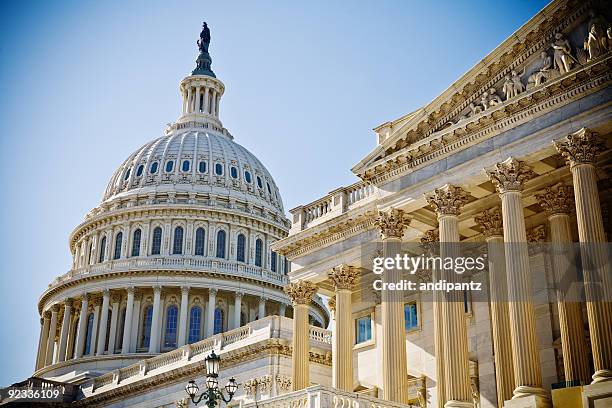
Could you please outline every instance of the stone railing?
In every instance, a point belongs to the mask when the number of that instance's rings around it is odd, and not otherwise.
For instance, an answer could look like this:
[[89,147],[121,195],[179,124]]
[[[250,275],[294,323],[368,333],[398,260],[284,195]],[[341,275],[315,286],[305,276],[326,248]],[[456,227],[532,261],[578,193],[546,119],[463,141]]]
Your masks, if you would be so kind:
[[292,218],[292,223],[290,235],[310,227],[317,225],[344,213],[351,209],[362,205],[370,201],[367,199],[375,196],[376,187],[360,181],[349,186],[336,189],[329,193],[325,196],[309,204],[297,207],[291,210]]
[[318,385],[266,400],[242,405],[242,408],[346,408],[408,408],[411,406],[402,404],[391,402],[361,394],[343,391],[329,387]]
[[163,270],[167,269],[193,271],[212,272],[225,275],[250,278],[282,286],[288,283],[287,276],[259,267],[225,259],[182,256],[167,256],[139,257],[107,261],[102,263],[89,265],[80,268],[74,269],[63,275],[57,277],[49,284],[50,288],[66,282],[89,276],[117,272],[145,270]]
[[[279,330],[283,325],[289,328],[293,325],[290,319],[278,316],[269,316],[241,327],[179,348],[102,375],[89,381],[82,386],[83,392],[87,396],[100,392],[105,389],[115,387],[123,383],[130,383],[171,370],[182,364],[186,365],[197,362],[203,362],[204,358],[214,349],[221,357],[222,363],[226,347],[230,345],[235,348],[266,339],[281,338],[283,335],[285,340],[290,340],[291,332]],[[315,342],[317,347],[331,351],[331,332],[311,325],[310,330],[310,340]]]

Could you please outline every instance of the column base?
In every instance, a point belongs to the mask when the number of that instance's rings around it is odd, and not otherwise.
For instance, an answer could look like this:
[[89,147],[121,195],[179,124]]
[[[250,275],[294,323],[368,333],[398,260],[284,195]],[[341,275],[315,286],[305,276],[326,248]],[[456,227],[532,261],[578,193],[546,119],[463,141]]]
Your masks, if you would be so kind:
[[520,397],[515,397],[512,399],[504,402],[503,408],[552,408],[552,404],[550,398],[546,395],[532,395]]
[[444,405],[444,408],[474,408],[474,403],[472,402],[449,400],[451,401],[447,401]]
[[594,373],[592,377],[593,380],[592,383],[593,384],[612,380],[612,370],[604,369],[603,370],[599,370]]
[[582,387],[582,407],[605,407],[612,406],[612,381],[604,381],[596,384],[593,384]]

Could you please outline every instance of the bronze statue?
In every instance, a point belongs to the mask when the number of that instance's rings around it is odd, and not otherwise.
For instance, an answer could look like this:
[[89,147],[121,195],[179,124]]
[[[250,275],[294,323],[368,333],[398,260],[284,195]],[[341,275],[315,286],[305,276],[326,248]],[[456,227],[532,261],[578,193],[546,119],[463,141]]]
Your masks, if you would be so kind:
[[198,47],[201,53],[205,52],[208,53],[208,50],[211,38],[209,29],[206,22],[205,23],[204,21],[202,30],[200,34],[200,38],[197,42]]

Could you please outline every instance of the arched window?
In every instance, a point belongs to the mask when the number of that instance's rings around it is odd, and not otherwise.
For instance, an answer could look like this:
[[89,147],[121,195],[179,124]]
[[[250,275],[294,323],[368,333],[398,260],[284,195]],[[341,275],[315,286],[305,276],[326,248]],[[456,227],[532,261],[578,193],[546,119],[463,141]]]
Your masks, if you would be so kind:
[[184,160],[182,163],[182,171],[184,172],[188,172],[190,168],[190,161],[188,160]]
[[177,329],[178,307],[175,305],[170,305],[167,310],[166,327],[165,326],[164,347],[176,347],[177,341]]
[[[72,335],[72,340],[68,343],[72,345],[72,349],[68,351],[72,357],[72,358],[76,358],[76,339],[78,331],[79,320],[78,316],[74,322]],[[67,359],[69,358],[68,356]]]
[[122,232],[118,232],[115,238],[115,245],[113,259],[119,259],[121,255],[122,237]]
[[103,262],[105,258],[106,246],[106,237],[103,237],[100,242],[99,258],[98,262]]
[[290,272],[291,268],[291,264],[289,260],[286,258],[285,257],[284,266],[284,274],[286,275]]
[[224,230],[220,230],[217,234],[217,238],[216,255],[217,258],[225,258],[226,237],[226,233]]
[[173,254],[182,254],[183,250],[183,227],[179,226],[175,228],[174,233]]
[[171,160],[166,163],[165,171],[168,172],[172,172],[173,170],[174,162],[175,161]]
[[267,182],[266,184],[268,192],[271,196],[272,193],[271,188],[269,183]]
[[260,238],[256,240],[255,251],[255,265],[261,268],[262,264],[263,246],[263,242]]
[[245,179],[247,183],[251,183],[252,181],[251,173],[249,171],[245,171],[244,175],[245,177]]
[[91,313],[88,315],[87,326],[86,338],[84,355],[89,355],[92,350],[92,345],[93,327],[94,315],[95,314]]
[[230,174],[232,178],[237,179],[238,177],[238,172],[237,168],[232,166],[230,169]]
[[110,329],[112,317],[112,311],[110,310],[109,309],[108,313],[106,325],[107,331],[106,329],[105,346],[104,350],[106,351],[109,349]]
[[196,230],[195,249],[195,255],[198,256],[202,256],[204,255],[205,243],[205,233],[204,228],[199,228]]
[[237,261],[241,262],[245,262],[245,253],[246,239],[244,234],[239,234],[237,238]]
[[89,265],[91,262],[91,260],[93,253],[92,254],[93,248],[93,242],[90,242],[88,250],[87,259],[86,263]]
[[128,168],[126,172],[125,173],[124,177],[124,181],[129,179],[130,174],[131,172],[131,168]]
[[116,345],[115,349],[118,350],[122,349],[123,343],[123,337],[125,329],[126,308],[122,308],[119,319],[117,330],[117,334],[116,339],[115,341]]
[[138,177],[142,176],[142,174],[144,169],[144,165],[140,164],[142,165],[139,165],[136,172],[136,176]]
[[214,334],[222,333],[223,331],[223,313],[222,309],[218,308],[215,309],[214,318]]
[[189,330],[188,343],[192,343],[196,342],[200,340],[201,332],[201,321],[202,309],[197,306],[193,306],[190,311],[190,317]]
[[153,162],[150,167],[150,173],[152,174],[156,174],[159,166],[158,162]]
[[148,305],[145,309],[143,318],[142,323],[142,333],[141,337],[140,346],[147,349],[150,345],[151,326],[152,320],[152,315],[153,309],[152,305]]
[[151,251],[152,255],[159,255],[161,251],[162,231],[161,227],[156,227],[153,232],[152,249]]
[[206,173],[207,169],[207,165],[206,161],[200,161],[198,165],[198,169],[199,173]]
[[131,257],[135,257],[140,255],[141,235],[142,235],[141,229],[136,229],[133,234],[133,239]]
[[257,178],[257,184],[260,189],[264,187],[263,186],[261,178],[258,175]]
[[217,163],[216,165],[215,163],[215,174],[218,175],[222,175],[223,173],[223,165],[221,163]]
[[273,272],[277,272],[277,253],[273,251],[271,251],[270,268]]

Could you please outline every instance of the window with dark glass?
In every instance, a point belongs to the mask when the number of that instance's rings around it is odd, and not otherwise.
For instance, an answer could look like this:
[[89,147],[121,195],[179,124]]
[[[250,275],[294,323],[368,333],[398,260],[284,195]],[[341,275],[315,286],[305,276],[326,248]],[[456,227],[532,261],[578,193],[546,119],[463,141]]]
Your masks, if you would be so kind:
[[151,251],[152,255],[159,255],[161,251],[162,231],[161,227],[156,227],[153,232],[152,247]]
[[159,166],[158,162],[153,162],[150,167],[150,173],[153,174],[157,173],[158,167]]
[[165,171],[168,172],[172,172],[174,164],[173,160],[171,160],[166,163]]
[[113,259],[119,259],[121,255],[122,237],[122,232],[118,232],[115,239],[115,245]]
[[372,339],[372,327],[371,316],[364,316],[356,319],[356,344],[360,343],[365,342]]
[[270,268],[273,272],[277,272],[277,253],[273,251],[271,251]]
[[87,259],[86,263],[89,264],[91,263],[91,261],[93,253],[92,254],[93,248],[93,244],[94,243],[90,242],[88,250]]
[[272,193],[271,188],[269,183],[267,182],[266,184],[268,192],[271,196]]
[[245,253],[246,239],[244,234],[239,234],[237,238],[237,261],[241,262],[245,262]]
[[238,171],[236,167],[231,167],[230,170],[230,174],[232,178],[237,179],[238,177]]
[[107,351],[109,347],[110,331],[110,327],[112,319],[112,311],[110,310],[109,309],[108,313],[106,325],[107,330],[106,331],[105,344],[104,351]]
[[418,311],[416,302],[405,303],[404,308],[405,326],[405,330],[411,330],[419,327],[418,316]]
[[245,177],[245,179],[247,183],[251,183],[252,181],[251,173],[249,171],[245,171],[244,175]]
[[223,332],[223,312],[220,308],[216,308],[215,310],[214,317],[214,334],[218,334]]
[[144,165],[140,164],[142,165],[139,165],[136,172],[136,176],[138,177],[142,176],[142,174],[144,169]]
[[258,175],[257,178],[257,184],[260,189],[264,187],[263,186],[261,178]]
[[183,250],[183,227],[179,226],[175,228],[174,233],[173,254],[182,254]]
[[263,242],[261,239],[257,239],[255,245],[255,265],[259,267],[263,266],[262,265],[263,247]]
[[87,328],[86,335],[85,348],[84,355],[89,355],[92,350],[92,345],[93,327],[94,315],[95,314],[91,313],[88,315],[87,322]]
[[98,262],[103,262],[105,258],[106,246],[106,237],[101,238],[99,253],[99,258]]
[[205,232],[203,228],[199,228],[196,230],[195,249],[195,255],[199,256],[203,256],[204,255],[205,243]]
[[206,173],[207,169],[207,163],[204,161],[200,161],[198,167],[199,174],[200,173]]
[[165,331],[164,340],[164,347],[176,347],[177,341],[177,329],[178,307],[175,305],[170,305],[167,310],[167,314]]
[[217,232],[217,236],[216,257],[218,258],[225,258],[226,235],[225,230],[221,230]]
[[145,311],[142,323],[142,333],[140,345],[144,348],[148,348],[150,345],[151,326],[152,322],[152,317],[153,307],[149,304],[145,309]]
[[190,161],[188,160],[184,160],[182,163],[182,171],[184,172],[188,172],[190,168]]
[[192,343],[196,342],[200,340],[201,332],[201,321],[202,309],[197,306],[193,306],[190,311],[190,319],[189,328],[188,343]]
[[123,338],[125,327],[126,308],[122,308],[121,313],[120,311],[120,316],[117,329],[116,344],[115,350],[116,349],[117,350],[122,349],[123,343]]
[[125,171],[124,180],[128,180],[129,177],[131,172],[131,168],[128,168],[126,172]]
[[222,175],[223,173],[223,165],[219,163],[215,164],[215,174],[218,175]]
[[141,229],[136,229],[133,234],[132,250],[131,255],[131,256],[135,257],[140,255],[141,236],[142,234]]

